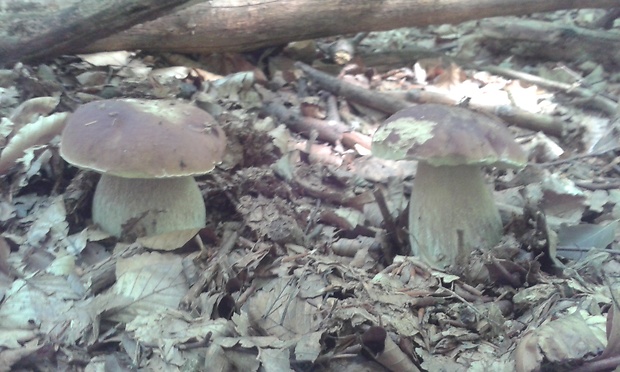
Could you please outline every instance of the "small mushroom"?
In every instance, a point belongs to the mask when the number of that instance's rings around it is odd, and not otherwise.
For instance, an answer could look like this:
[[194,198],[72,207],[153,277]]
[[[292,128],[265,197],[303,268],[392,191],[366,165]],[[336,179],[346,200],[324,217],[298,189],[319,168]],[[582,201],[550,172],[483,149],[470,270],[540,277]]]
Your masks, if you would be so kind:
[[473,249],[491,249],[502,237],[502,223],[490,189],[481,170],[481,166],[493,166],[501,168],[522,168],[526,162],[526,156],[509,131],[498,118],[473,112],[465,109],[434,104],[420,104],[400,111],[387,119],[373,136],[372,147],[373,155],[392,160],[408,159],[419,160],[409,207],[409,232],[412,253],[420,257],[431,266],[442,269],[466,263]]
[[193,176],[210,172],[223,156],[226,144],[225,134],[210,114],[192,105],[175,101],[154,101],[134,99],[116,99],[91,102],[80,106],[69,118],[62,134],[60,153],[67,162],[78,167],[98,172],[102,175],[95,192],[92,209],[93,221],[106,231],[119,238],[132,238],[159,234],[172,231],[204,227],[206,219],[205,203]]

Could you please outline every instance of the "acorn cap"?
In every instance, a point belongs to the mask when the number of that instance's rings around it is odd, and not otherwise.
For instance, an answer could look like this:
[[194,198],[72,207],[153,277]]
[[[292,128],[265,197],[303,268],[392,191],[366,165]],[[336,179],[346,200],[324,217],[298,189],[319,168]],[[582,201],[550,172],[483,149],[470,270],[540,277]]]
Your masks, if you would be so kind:
[[379,128],[373,136],[372,145],[373,155],[386,159],[399,160],[406,159],[423,161],[435,166],[478,165],[489,165],[504,168],[521,168],[526,165],[527,157],[519,145],[515,142],[512,134],[499,118],[461,108],[435,104],[420,104],[402,110],[389,117]]
[[195,106],[177,101],[161,100],[115,99],[91,102],[80,106],[69,118],[62,134],[60,154],[66,161],[78,167],[92,170],[105,174],[128,178],[161,178],[191,176],[210,172],[222,159],[226,144],[225,134],[211,115]]

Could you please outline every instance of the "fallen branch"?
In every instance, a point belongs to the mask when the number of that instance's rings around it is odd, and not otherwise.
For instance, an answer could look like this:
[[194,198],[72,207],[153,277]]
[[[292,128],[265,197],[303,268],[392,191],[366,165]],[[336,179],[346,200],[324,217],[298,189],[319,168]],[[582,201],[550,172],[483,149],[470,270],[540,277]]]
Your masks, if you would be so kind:
[[529,19],[512,19],[508,20],[488,19],[480,22],[479,30],[481,35],[478,40],[490,48],[505,50],[507,44],[513,54],[521,56],[554,61],[576,61],[593,60],[608,66],[614,66],[620,63],[620,33],[612,30],[593,30],[566,24],[548,22]]
[[603,182],[585,181],[581,181],[577,180],[579,181],[574,181],[575,185],[582,188],[589,190],[612,190],[620,188],[620,181],[607,181]]
[[193,0],[129,0],[119,1],[83,0],[70,2],[50,0],[36,2],[11,0],[9,5],[0,3],[0,63],[11,63],[19,60],[34,59],[74,52],[88,47],[91,42],[127,29],[139,23],[155,19],[165,14],[176,7],[193,4]]
[[411,105],[410,103],[404,100],[396,98],[390,95],[376,92],[339,80],[333,76],[315,69],[310,66],[300,62],[296,62],[295,66],[303,71],[308,77],[322,88],[336,95],[342,96],[347,99],[371,108],[388,114],[392,114]]
[[[312,80],[322,88],[347,99],[380,111],[390,115],[406,107],[411,106],[411,102],[424,103],[438,103],[452,105],[459,104],[454,99],[439,93],[420,90],[412,90],[407,92],[391,93],[382,93],[370,90],[341,81],[334,77],[313,68],[298,61],[295,66],[299,68]],[[564,135],[564,123],[559,119],[544,115],[534,114],[518,108],[509,106],[490,107],[471,104],[470,108],[493,114],[501,118],[509,124],[540,132],[560,138]]]
[[283,105],[275,102],[264,104],[263,111],[265,114],[276,118],[290,129],[309,138],[312,132],[316,131],[318,139],[333,144],[340,142],[346,146],[351,148],[358,145],[370,150],[371,145],[371,141],[369,137],[358,132],[350,130],[346,125],[339,123],[331,123],[327,121],[309,117],[303,117],[293,112]]
[[368,31],[377,31],[397,28],[461,22],[489,17],[527,14],[574,8],[607,8],[620,7],[620,0],[412,0],[352,1],[282,0],[219,0],[203,1],[186,9],[172,13],[150,22],[143,23],[123,32],[115,33],[121,30],[156,17],[164,11],[188,1],[136,0],[119,1],[107,0],[11,0],[9,6],[0,6],[0,64],[30,58],[80,52],[94,52],[116,50],[142,50],[187,53],[207,53],[221,51],[245,51],[284,44],[291,41]]
[[584,99],[589,103],[590,107],[602,110],[608,115],[613,116],[617,114],[617,103],[610,99],[595,93],[588,89],[582,87],[577,84],[570,84],[542,78],[538,76],[522,72],[496,66],[490,66],[482,68],[491,73],[516,79],[531,83],[544,88],[561,91],[568,95],[579,97]]

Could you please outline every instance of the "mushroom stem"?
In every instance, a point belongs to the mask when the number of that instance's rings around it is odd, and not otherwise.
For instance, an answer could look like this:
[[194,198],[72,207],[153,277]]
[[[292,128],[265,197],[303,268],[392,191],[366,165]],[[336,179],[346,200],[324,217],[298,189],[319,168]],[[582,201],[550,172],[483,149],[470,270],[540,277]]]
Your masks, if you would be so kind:
[[93,221],[106,231],[115,236],[129,239],[142,236],[154,235],[172,231],[204,227],[206,219],[205,205],[200,191],[193,177],[187,177],[156,179],[135,179],[125,178],[108,175],[102,175],[95,192],[92,209]]
[[465,264],[473,249],[490,249],[500,241],[502,234],[502,225],[499,213],[494,203],[493,197],[479,166],[469,165],[447,166],[432,166],[425,162],[419,161],[415,181],[410,200],[409,225],[412,253],[419,256],[426,262],[441,269],[451,266]]

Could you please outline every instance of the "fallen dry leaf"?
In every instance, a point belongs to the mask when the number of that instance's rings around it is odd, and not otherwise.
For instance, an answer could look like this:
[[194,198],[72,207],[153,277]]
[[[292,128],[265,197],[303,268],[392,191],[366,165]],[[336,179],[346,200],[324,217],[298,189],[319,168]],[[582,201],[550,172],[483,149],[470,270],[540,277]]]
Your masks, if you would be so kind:
[[146,315],[177,308],[188,287],[187,281],[183,275],[182,258],[172,254],[163,254],[154,252],[136,255],[118,260],[116,266],[116,276],[117,280],[113,287],[107,292],[94,300],[102,306],[98,310],[109,314],[107,318],[125,321],[130,321],[139,315]]
[[590,326],[580,314],[576,312],[550,322],[528,333],[519,342],[514,355],[518,372],[527,372],[539,370],[543,368],[551,368],[568,363],[574,363],[582,360],[586,357],[597,355],[605,348],[600,336],[601,329]]

